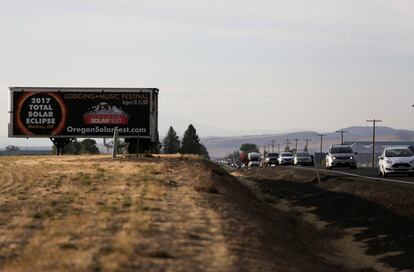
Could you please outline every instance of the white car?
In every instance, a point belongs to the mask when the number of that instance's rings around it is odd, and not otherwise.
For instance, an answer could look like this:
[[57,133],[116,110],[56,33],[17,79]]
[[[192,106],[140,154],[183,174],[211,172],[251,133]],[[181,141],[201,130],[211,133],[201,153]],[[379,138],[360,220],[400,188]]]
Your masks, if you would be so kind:
[[261,154],[256,152],[250,152],[252,153],[248,153],[248,158],[249,160],[248,167],[251,167],[260,166]]
[[279,165],[293,165],[294,161],[294,154],[291,152],[282,152],[279,157],[278,159]]
[[354,153],[352,148],[348,145],[333,145],[329,148],[329,152],[326,153],[326,167],[327,169],[331,169],[335,167],[349,167],[352,169],[356,169],[357,167],[357,162],[356,157],[357,153]]
[[391,148],[385,148],[383,152],[379,158],[378,167],[379,165],[379,175],[385,177],[390,174],[397,173],[406,173],[409,175],[414,175],[414,152],[407,147],[393,147]]
[[311,156],[310,156],[308,152],[299,152],[295,154],[294,159],[294,164],[295,166],[300,165],[313,165],[313,161]]

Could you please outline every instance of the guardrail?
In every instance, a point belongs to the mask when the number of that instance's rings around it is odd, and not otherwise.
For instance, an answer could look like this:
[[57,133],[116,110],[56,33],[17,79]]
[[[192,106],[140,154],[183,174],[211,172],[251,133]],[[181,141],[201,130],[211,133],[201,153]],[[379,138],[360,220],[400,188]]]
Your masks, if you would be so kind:
[[414,186],[414,177],[412,182],[410,181],[396,180],[396,179],[377,177],[373,177],[351,173],[340,171],[334,170],[330,170],[319,168],[310,168],[297,166],[290,168],[294,169],[298,169],[300,170],[316,172],[319,181],[319,175],[320,173],[324,173],[339,174],[343,176],[355,177],[367,180],[372,182],[375,181],[387,182],[409,185]]

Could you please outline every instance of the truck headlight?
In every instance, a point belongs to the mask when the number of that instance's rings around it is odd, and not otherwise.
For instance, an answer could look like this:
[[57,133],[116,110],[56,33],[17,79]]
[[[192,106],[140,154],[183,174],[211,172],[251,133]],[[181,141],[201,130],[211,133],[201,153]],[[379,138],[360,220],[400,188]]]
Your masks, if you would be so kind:
[[337,157],[332,157],[333,160],[337,159],[335,158]]
[[352,156],[349,158],[352,160],[355,158]]

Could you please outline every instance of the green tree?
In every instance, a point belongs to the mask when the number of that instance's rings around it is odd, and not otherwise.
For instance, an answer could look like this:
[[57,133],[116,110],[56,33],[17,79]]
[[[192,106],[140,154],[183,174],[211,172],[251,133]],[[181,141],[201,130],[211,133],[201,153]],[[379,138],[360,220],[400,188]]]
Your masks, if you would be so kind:
[[81,146],[80,142],[76,141],[78,140],[76,139],[64,147],[63,152],[65,154],[73,154],[75,155],[80,154],[81,150]]
[[200,155],[205,159],[209,160],[210,158],[209,154],[207,150],[207,149],[204,144],[201,143],[200,151]]
[[[74,155],[81,154],[98,154],[100,153],[95,140],[91,139],[86,139],[80,142],[75,139],[75,140],[71,142],[64,147],[63,153],[66,154],[70,154]],[[56,148],[54,145],[52,148],[52,153],[56,155]]]
[[258,148],[256,144],[247,143],[243,144],[240,148],[240,150],[246,153],[255,152],[259,152]]
[[192,124],[190,124],[185,132],[182,140],[181,153],[186,154],[200,154],[201,148],[200,140],[195,128]]
[[192,124],[190,124],[185,132],[182,140],[181,153],[186,154],[200,154],[201,146],[200,140],[197,134],[196,130]]
[[87,154],[98,154],[100,153],[98,148],[97,145],[96,141],[92,139],[84,139],[84,140],[80,142],[80,153]]
[[162,142],[163,148],[163,153],[168,154],[174,154],[179,152],[180,150],[180,141],[178,136],[176,132],[171,125],[170,127],[167,134],[163,140],[163,144]]

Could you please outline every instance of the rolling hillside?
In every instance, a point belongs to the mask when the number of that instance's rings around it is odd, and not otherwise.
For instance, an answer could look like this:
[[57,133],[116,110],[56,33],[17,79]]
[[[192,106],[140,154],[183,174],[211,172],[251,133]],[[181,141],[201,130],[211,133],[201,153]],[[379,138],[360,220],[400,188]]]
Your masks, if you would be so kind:
[[[300,131],[302,132],[297,132],[278,134],[250,135],[243,136],[223,137],[207,137],[202,139],[209,152],[211,157],[221,157],[228,153],[238,149],[243,143],[254,143],[261,147],[271,143],[271,139],[276,139],[276,143],[281,144],[281,150],[285,145],[285,140],[288,139],[292,141],[291,146],[296,145],[292,139],[296,138],[300,139],[298,142],[298,149],[302,149],[306,143],[302,139],[311,139],[309,146],[310,151],[315,151],[320,149],[320,138],[317,136],[319,132],[311,131]],[[395,129],[388,127],[378,127],[376,131],[378,141],[414,141],[414,131]],[[343,129],[349,132],[344,135],[344,141],[372,141],[372,127],[360,126],[351,127],[345,128]],[[340,137],[339,133],[333,132],[326,132],[327,136],[324,139],[324,148],[332,144],[340,143]],[[277,146],[275,148],[277,152]]]

